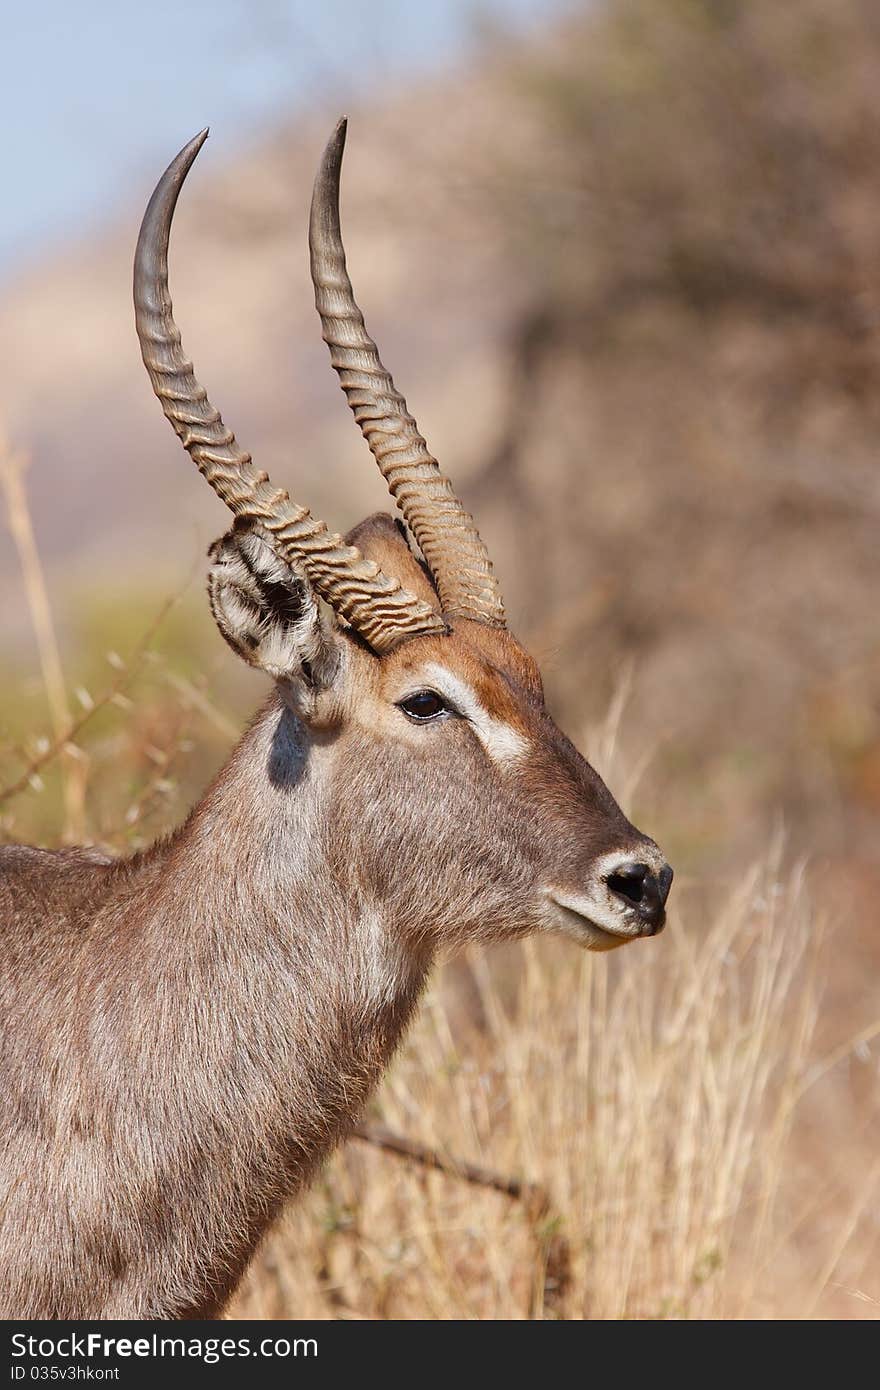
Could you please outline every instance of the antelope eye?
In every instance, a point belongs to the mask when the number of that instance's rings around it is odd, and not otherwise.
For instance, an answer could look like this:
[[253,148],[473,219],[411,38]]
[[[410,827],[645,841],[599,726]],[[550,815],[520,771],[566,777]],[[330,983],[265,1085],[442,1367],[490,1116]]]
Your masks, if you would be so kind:
[[407,697],[399,702],[399,706],[408,717],[418,722],[425,722],[431,720],[448,711],[448,707],[440,695],[430,690],[421,690]]

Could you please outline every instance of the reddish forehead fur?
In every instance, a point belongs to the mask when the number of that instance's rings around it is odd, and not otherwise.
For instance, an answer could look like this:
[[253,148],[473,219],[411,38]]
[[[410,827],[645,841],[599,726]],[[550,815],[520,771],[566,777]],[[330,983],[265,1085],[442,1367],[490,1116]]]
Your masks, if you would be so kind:
[[[543,686],[537,664],[507,630],[461,618],[452,618],[448,635],[411,638],[383,659],[383,667],[388,676],[396,678],[410,670],[414,672],[432,661],[444,666],[471,687],[487,713],[516,727],[524,724],[523,700],[531,705],[543,703]],[[398,579],[405,588],[440,611],[439,598],[426,568],[415,558],[395,521],[383,512],[367,518],[345,538],[381,567],[385,573]]]

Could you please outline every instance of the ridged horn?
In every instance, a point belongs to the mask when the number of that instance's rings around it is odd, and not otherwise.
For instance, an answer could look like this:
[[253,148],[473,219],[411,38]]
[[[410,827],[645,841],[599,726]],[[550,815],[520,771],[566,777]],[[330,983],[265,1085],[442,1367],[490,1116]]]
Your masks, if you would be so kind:
[[134,296],[136,325],[144,363],[165,415],[204,477],[235,515],[255,519],[268,531],[278,555],[291,565],[303,568],[317,593],[379,653],[389,650],[406,637],[447,630],[443,620],[431,607],[402,588],[400,584],[310,514],[309,510],[292,502],[286,491],[273,488],[266,473],[256,469],[194,376],[173,317],[168,282],[168,247],[173,216],[181,186],[208,134],[206,129],[182,149],[159,180],[145,213],[138,240],[134,268]]
[[347,123],[344,117],[337,125],[323,155],[314,186],[310,220],[311,271],[324,339],[350,406],[373,455],[435,578],[444,614],[465,616],[499,627],[505,626],[504,608],[488,554],[473,521],[456,496],[448,478],[441,471],[380,358],[375,342],[368,334],[348,276],[339,218],[339,186]]

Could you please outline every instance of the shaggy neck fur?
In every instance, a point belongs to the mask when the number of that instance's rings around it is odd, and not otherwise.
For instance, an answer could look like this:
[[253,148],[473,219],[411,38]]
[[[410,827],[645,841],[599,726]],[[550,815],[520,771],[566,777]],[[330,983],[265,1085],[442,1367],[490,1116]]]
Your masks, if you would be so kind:
[[[57,874],[47,874],[47,851],[0,849],[0,920],[13,922],[0,942],[0,1315],[50,1317],[205,1317],[221,1309],[270,1221],[352,1125],[396,1047],[430,967],[430,950],[415,951],[378,903],[363,900],[333,856],[332,814],[323,792],[334,747],[311,738],[274,696],[199,806],[173,838],[128,861],[113,864],[81,852],[57,855]],[[27,956],[45,961],[49,987],[24,1000],[14,988]],[[45,900],[54,877],[59,901]],[[34,1072],[35,1030],[42,1050]]]

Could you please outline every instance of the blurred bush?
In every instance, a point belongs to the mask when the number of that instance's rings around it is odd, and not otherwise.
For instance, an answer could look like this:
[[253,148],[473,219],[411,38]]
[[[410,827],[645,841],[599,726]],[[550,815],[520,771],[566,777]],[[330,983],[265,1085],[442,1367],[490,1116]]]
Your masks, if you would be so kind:
[[875,174],[880,153],[880,14],[868,3],[770,0],[608,0],[583,8],[537,45],[509,50],[500,66],[510,120],[507,140],[493,130],[474,180],[496,231],[512,314],[496,443],[472,489],[477,511],[502,512],[513,610],[543,654],[554,701],[567,722],[599,717],[626,668],[638,670],[626,730],[637,748],[655,752],[655,798],[637,809],[685,864],[717,867],[758,851],[778,810],[823,857],[847,859],[846,875],[868,875],[880,827],[880,642],[875,615],[880,583],[880,477],[876,465],[880,280],[880,197]]
[[796,6],[781,0],[608,0],[569,25],[539,57],[525,56],[515,65],[515,82],[541,106],[544,138],[540,174],[520,183],[526,205],[513,222],[547,335],[570,333],[587,348],[621,339],[621,320],[650,301],[686,312],[683,332],[700,333],[702,320],[723,315],[757,320],[785,335],[788,349],[763,385],[791,402],[815,385],[832,385],[872,405],[877,380],[880,238],[876,173],[880,151],[877,94],[880,71],[880,12],[865,0],[802,0]]

